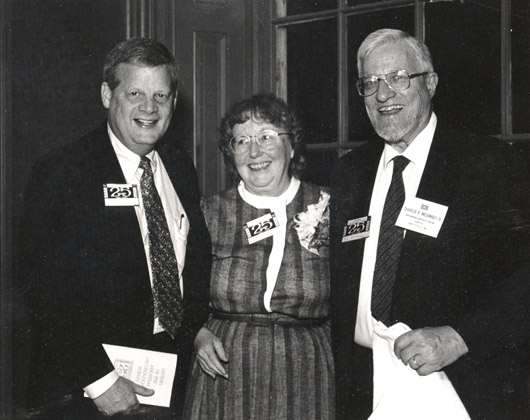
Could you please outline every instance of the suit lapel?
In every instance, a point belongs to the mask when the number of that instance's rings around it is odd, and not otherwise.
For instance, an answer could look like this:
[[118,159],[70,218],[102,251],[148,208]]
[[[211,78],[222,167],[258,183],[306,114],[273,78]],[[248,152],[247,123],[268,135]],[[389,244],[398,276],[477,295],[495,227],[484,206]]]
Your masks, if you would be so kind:
[[[339,201],[334,205],[336,213],[333,217],[333,244],[335,256],[335,261],[339,261],[340,265],[334,266],[335,277],[332,283],[339,282],[332,292],[334,303],[339,306],[349,319],[355,319],[358,297],[360,276],[366,239],[360,239],[342,243],[342,233],[345,225],[350,220],[368,216],[372,191],[379,162],[384,143],[379,139],[371,139],[371,142],[351,152],[339,161],[338,179],[334,183],[332,193]],[[335,293],[339,288],[340,292]]]
[[375,144],[371,144],[357,156],[359,158],[350,162],[350,167],[345,170],[346,177],[350,179],[344,183],[349,189],[345,195],[349,201],[345,206],[348,212],[347,217],[350,219],[368,216],[372,192],[374,186],[379,162],[384,145],[384,143],[378,140]]
[[110,139],[107,132],[107,126],[106,123],[97,128],[92,137],[87,140],[87,146],[90,160],[91,160],[94,171],[94,180],[98,182],[102,185],[106,183],[124,183],[126,182],[117,157],[112,146]]
[[[454,194],[453,189],[454,183],[451,178],[454,174],[455,157],[453,144],[455,140],[452,133],[445,132],[442,127],[438,123],[433,139],[429,154],[416,197],[449,207],[448,216],[451,209],[451,198]],[[413,268],[413,261],[416,261],[420,252],[427,244],[438,239],[430,237],[409,230],[406,234],[403,244],[402,254],[400,260],[400,265],[398,274],[394,288],[394,300],[398,297],[402,291],[410,272]]]
[[103,185],[110,183],[122,184],[126,182],[118,159],[113,148],[107,132],[107,126],[105,122],[86,140],[87,154],[87,166],[89,170],[85,172],[89,177],[87,181],[94,186],[93,192],[94,196],[90,201],[95,206],[94,210],[100,219],[99,226],[107,232],[113,234],[102,240],[112,249],[117,241],[121,241],[127,243],[135,258],[141,260],[145,255],[136,212],[134,206],[104,206]]
[[451,190],[452,183],[450,177],[453,172],[452,168],[454,164],[455,160],[452,152],[453,148],[451,147],[452,139],[442,132],[442,129],[437,128],[433,140],[422,178],[418,190],[417,197],[423,199],[447,206],[452,195]]

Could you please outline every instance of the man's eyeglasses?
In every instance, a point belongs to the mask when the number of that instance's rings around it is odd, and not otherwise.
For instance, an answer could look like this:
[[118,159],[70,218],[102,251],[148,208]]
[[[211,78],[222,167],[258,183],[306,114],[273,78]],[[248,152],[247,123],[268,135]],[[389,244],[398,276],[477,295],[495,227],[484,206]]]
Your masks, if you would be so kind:
[[248,153],[250,149],[251,145],[252,138],[255,138],[257,145],[262,149],[267,150],[271,150],[275,149],[278,145],[280,141],[280,135],[290,135],[290,133],[279,133],[273,130],[264,130],[253,136],[242,135],[237,137],[232,138],[229,143],[229,147],[232,153],[238,155]]
[[356,83],[359,94],[364,97],[373,95],[378,90],[379,81],[384,81],[391,90],[398,91],[402,91],[408,89],[410,86],[410,79],[429,74],[429,72],[425,72],[410,74],[405,70],[398,70],[385,74],[359,78]]

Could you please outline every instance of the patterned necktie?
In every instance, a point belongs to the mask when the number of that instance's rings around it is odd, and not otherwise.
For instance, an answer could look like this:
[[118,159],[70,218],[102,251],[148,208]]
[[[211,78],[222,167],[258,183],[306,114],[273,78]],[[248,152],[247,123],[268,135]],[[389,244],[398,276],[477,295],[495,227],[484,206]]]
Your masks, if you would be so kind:
[[392,298],[392,294],[400,258],[403,239],[403,229],[395,226],[396,221],[403,205],[405,197],[405,193],[402,173],[410,161],[402,156],[398,156],[393,159],[394,166],[391,183],[386,197],[382,216],[373,281],[372,296],[372,316],[387,325],[390,320],[390,310]]
[[151,265],[153,280],[153,290],[155,314],[158,318],[161,325],[174,339],[182,322],[183,315],[182,300],[179,284],[178,264],[161,200],[155,185],[150,160],[143,156],[139,166],[143,171],[140,182],[144,208],[147,221]]

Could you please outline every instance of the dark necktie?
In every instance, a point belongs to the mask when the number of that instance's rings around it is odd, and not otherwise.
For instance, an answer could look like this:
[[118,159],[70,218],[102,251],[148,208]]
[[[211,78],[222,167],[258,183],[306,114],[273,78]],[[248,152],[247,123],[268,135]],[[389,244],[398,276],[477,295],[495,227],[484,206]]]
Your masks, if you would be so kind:
[[153,290],[155,314],[158,318],[161,325],[174,339],[183,319],[182,301],[179,284],[178,264],[161,200],[155,185],[150,160],[143,156],[139,166],[143,171],[140,182],[144,208],[147,222],[150,254],[151,265],[153,280]]
[[402,174],[409,161],[408,159],[402,156],[398,156],[393,159],[394,165],[391,183],[386,197],[382,216],[373,281],[372,294],[372,316],[389,326],[392,295],[401,253],[403,238],[403,229],[395,226],[396,221],[403,205],[405,197],[405,192]]

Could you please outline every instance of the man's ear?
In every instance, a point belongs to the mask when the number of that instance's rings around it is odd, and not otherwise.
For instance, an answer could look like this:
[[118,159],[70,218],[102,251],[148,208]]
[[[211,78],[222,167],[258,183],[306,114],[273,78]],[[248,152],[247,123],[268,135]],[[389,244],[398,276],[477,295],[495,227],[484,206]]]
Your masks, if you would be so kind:
[[173,101],[173,110],[175,110],[177,101],[178,91],[179,90],[175,91]]
[[107,82],[103,82],[101,86],[101,97],[103,105],[106,109],[109,109],[112,96],[112,91],[109,86]]
[[426,83],[431,99],[434,97],[438,81],[438,77],[437,73],[433,72],[432,72],[427,75],[426,76]]

